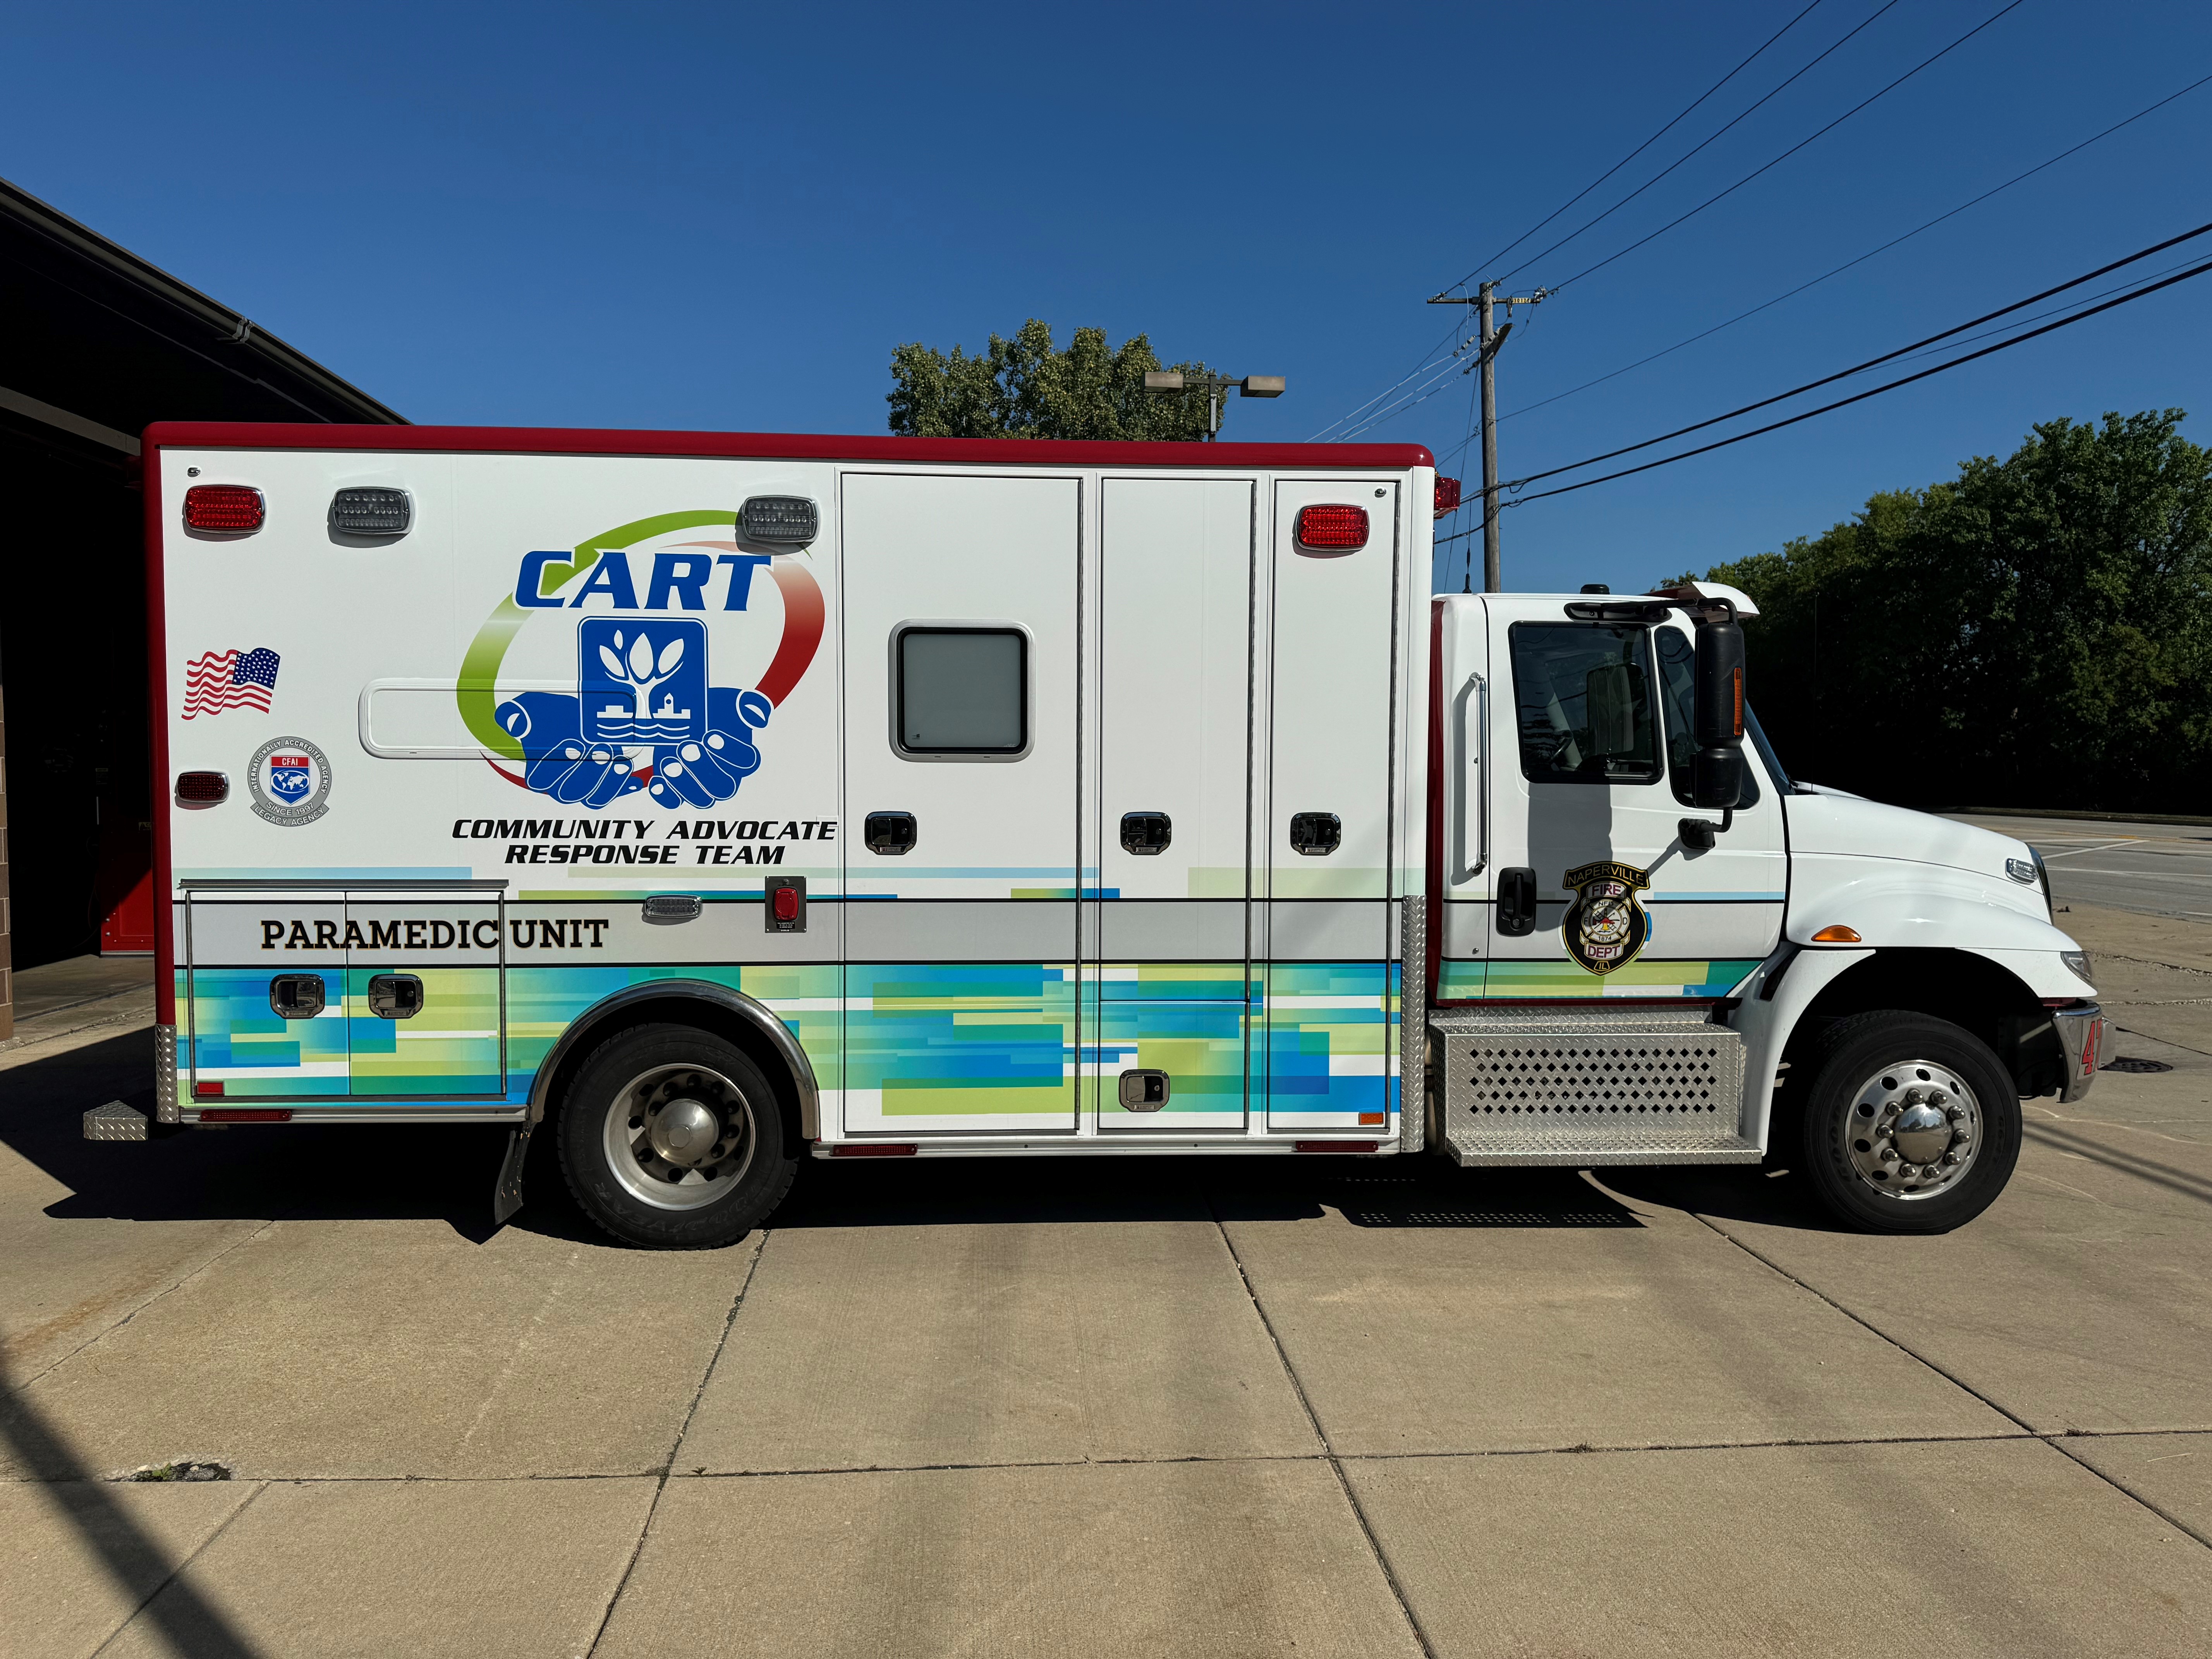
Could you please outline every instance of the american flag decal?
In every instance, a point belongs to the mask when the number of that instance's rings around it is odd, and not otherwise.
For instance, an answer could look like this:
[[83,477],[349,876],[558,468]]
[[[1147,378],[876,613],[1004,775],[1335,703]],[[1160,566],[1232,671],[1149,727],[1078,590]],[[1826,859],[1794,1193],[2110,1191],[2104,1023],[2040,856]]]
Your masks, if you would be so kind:
[[276,682],[280,659],[276,653],[264,647],[242,653],[235,649],[207,653],[188,663],[183,718],[189,720],[201,714],[213,715],[231,708],[243,707],[267,713]]

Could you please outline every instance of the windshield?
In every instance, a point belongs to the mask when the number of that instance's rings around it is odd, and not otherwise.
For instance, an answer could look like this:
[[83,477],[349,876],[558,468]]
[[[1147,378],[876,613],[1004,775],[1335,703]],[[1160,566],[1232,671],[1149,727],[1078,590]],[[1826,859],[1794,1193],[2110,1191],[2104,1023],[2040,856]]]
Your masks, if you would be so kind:
[[1747,702],[1745,708],[1747,729],[1756,750],[1781,793],[1795,793],[1795,787]]

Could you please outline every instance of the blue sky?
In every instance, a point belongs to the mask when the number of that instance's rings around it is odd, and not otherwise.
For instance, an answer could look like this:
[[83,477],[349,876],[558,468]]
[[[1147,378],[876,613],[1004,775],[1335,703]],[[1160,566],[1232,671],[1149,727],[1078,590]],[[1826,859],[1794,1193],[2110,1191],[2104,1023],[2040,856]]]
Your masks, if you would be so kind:
[[[1422,303],[1616,162],[1805,4],[1039,7],[18,7],[0,34],[13,73],[0,112],[0,173],[249,315],[417,422],[881,432],[890,349],[903,340],[975,346],[1028,318],[1150,334],[1164,356],[1289,377],[1289,396],[1231,405],[1231,437],[1304,440],[1419,362],[1453,314]],[[1720,205],[1527,312],[1500,359],[1501,412],[1564,391],[1771,298],[2212,72],[2212,8],[2170,0],[2099,6],[2027,0],[1965,46]],[[1877,489],[1935,480],[1971,453],[2008,453],[2036,420],[2181,404],[2199,441],[2212,434],[2212,276],[1918,386],[1682,465],[1516,510],[1502,519],[1509,587],[1632,586],[1825,529]],[[1888,349],[2212,218],[2212,86],[1977,209],[1711,341],[1499,426],[1508,477],[1646,437]],[[1763,163],[2001,7],[2004,0],[1905,0],[1607,223],[1513,278],[1514,291],[1571,276]],[[1881,8],[1884,0],[1823,0],[1781,42],[1554,230],[1647,178]],[[1376,430],[1446,452],[1467,435],[1469,380]]]

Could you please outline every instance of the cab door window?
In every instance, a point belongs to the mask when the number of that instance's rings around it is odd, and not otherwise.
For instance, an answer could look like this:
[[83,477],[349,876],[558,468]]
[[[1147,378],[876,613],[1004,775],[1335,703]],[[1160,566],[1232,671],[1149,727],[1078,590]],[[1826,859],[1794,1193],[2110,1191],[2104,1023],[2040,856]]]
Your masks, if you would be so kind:
[[1515,623],[1510,631],[1522,770],[1531,781],[1605,785],[1656,783],[1662,771],[1653,700],[1649,630],[1640,625],[1565,622]]

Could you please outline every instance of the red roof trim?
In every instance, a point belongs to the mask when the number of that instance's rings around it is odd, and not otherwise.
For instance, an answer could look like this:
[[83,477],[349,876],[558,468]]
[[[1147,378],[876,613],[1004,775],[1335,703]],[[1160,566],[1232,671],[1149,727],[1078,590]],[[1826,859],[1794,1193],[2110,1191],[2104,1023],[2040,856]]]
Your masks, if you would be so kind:
[[1285,443],[1103,442],[998,439],[965,440],[822,434],[325,424],[158,422],[146,428],[143,441],[149,453],[159,446],[222,448],[633,455],[933,464],[1356,470],[1434,467],[1433,455],[1425,446]]

